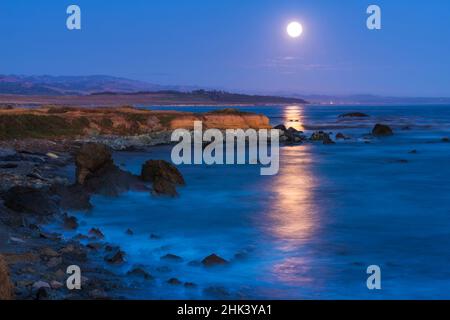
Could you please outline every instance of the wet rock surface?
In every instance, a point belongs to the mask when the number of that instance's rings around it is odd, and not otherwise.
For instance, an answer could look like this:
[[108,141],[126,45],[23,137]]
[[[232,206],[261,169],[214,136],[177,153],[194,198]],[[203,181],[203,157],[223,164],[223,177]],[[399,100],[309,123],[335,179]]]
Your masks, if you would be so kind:
[[57,200],[46,190],[32,188],[32,187],[17,186],[11,188],[3,195],[4,205],[10,209],[20,213],[30,213],[42,216],[49,216],[59,212],[59,208]]
[[394,134],[393,130],[387,125],[381,124],[376,124],[373,129],[371,133],[375,136],[390,136]]
[[178,195],[176,188],[176,186],[185,186],[185,181],[179,170],[173,165],[163,160],[149,160],[142,165],[141,175],[141,179],[146,182],[153,182],[153,193],[157,195],[166,195],[174,197]]

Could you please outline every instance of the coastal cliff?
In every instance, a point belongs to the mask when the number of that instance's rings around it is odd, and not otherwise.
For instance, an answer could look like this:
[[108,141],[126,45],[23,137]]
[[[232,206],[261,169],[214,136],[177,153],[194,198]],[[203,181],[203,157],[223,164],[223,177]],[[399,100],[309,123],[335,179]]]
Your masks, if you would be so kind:
[[134,136],[169,131],[180,128],[191,129],[195,121],[202,121],[205,128],[230,129],[240,128],[244,129],[251,128],[257,129],[270,128],[269,119],[265,116],[252,113],[246,113],[233,109],[228,109],[205,113],[197,113],[170,111],[155,111],[139,109],[131,107],[103,108],[56,107],[43,107],[39,108],[29,108],[25,109],[9,108],[0,109],[0,140],[35,138],[51,139],[58,138],[79,138],[103,135]]

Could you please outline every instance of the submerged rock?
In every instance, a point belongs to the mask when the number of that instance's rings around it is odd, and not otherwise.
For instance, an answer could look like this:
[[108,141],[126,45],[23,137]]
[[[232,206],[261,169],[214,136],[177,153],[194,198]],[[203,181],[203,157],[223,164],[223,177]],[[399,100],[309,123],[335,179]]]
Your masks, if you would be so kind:
[[92,230],[91,228],[88,234],[91,236],[93,236],[99,239],[104,239],[105,236],[104,235],[100,229],[96,228],[92,228]]
[[337,141],[338,140],[347,140],[351,138],[347,136],[342,133],[337,133],[335,137]]
[[14,287],[11,280],[10,276],[9,269],[3,256],[1,254],[0,256],[0,300],[10,300],[14,299]]
[[372,131],[372,134],[375,136],[389,136],[394,134],[393,131],[389,126],[381,124],[376,124]]
[[201,262],[203,265],[208,267],[220,265],[224,265],[228,264],[228,261],[213,253],[202,260]]
[[361,112],[349,112],[351,113],[347,113],[339,115],[339,118],[359,118],[368,117],[370,116],[366,114]]
[[176,262],[180,262],[184,260],[180,257],[176,255],[172,254],[167,254],[163,256],[159,259],[163,260]]
[[139,267],[136,267],[131,270],[127,272],[127,275],[132,276],[141,277],[145,279],[146,280],[151,280],[154,278],[148,272],[143,269]]
[[121,263],[125,262],[125,252],[124,252],[119,249],[112,251],[105,256],[104,259],[107,262],[111,264],[123,264]]
[[176,278],[172,278],[168,280],[167,283],[171,285],[181,285],[182,283],[181,281]]
[[72,216],[66,216],[65,215],[63,224],[65,229],[68,230],[73,230],[78,228],[78,222],[76,217]]

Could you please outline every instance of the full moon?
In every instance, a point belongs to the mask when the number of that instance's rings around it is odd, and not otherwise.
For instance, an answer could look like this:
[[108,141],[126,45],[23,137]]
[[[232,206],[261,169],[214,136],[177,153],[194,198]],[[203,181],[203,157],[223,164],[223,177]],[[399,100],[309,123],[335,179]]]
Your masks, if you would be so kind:
[[294,21],[294,22],[289,23],[287,27],[287,32],[290,37],[295,38],[299,37],[302,33],[303,32],[303,28],[301,24],[297,22]]

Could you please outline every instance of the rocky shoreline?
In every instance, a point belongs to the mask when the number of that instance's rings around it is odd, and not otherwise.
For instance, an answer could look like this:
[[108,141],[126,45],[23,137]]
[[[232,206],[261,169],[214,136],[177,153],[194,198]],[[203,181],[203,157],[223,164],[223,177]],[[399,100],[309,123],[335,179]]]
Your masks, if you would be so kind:
[[[31,140],[27,149],[26,141],[21,141],[21,150],[0,149],[1,180],[0,187],[0,287],[5,289],[0,292],[0,299],[113,299],[124,298],[119,294],[127,288],[121,276],[107,270],[100,264],[105,263],[114,265],[123,263],[126,255],[120,248],[106,242],[101,230],[93,228],[86,234],[77,233],[78,220],[66,213],[71,210],[88,210],[92,207],[89,196],[96,194],[114,196],[131,189],[158,195],[177,196],[176,185],[184,185],[184,179],[175,167],[166,162],[152,160],[143,164],[142,175],[136,176],[122,170],[113,163],[111,150],[105,145],[96,143],[82,143],[76,142],[71,145],[65,142],[64,146],[41,141],[39,147]],[[65,283],[69,276],[65,271],[69,265],[78,265],[83,272],[82,290],[69,291]],[[73,231],[74,237],[67,239],[61,234],[48,231],[46,226],[50,224],[58,225],[61,229]],[[63,169],[74,163],[76,170],[76,181]],[[145,278],[150,276],[143,270],[133,269],[132,274],[139,274]]]
[[[190,125],[198,116],[183,114],[181,122],[173,121],[166,129],[146,127],[137,115],[141,111],[132,111],[133,117],[143,125],[138,134],[120,134],[112,130],[105,134],[91,133],[74,137],[36,138],[32,137],[0,140],[0,299],[120,299],[125,297],[128,287],[122,274],[117,274],[104,268],[105,263],[112,266],[124,263],[127,254],[114,244],[106,243],[103,231],[92,226],[84,234],[78,232],[79,223],[77,218],[66,213],[72,211],[87,211],[93,208],[89,198],[94,195],[118,196],[122,193],[131,190],[147,193],[151,196],[177,197],[177,188],[187,183],[176,167],[164,161],[153,159],[143,163],[141,175],[133,175],[113,163],[112,152],[141,150],[155,145],[170,144],[171,128]],[[353,139],[341,133],[316,131],[307,136],[304,132],[280,124],[274,128],[280,130],[280,141],[285,145],[308,143],[332,145],[338,140]],[[65,283],[69,275],[66,270],[69,265],[78,265],[83,272],[82,290],[69,291]],[[234,119],[236,111],[227,110],[209,116],[210,126],[220,120],[223,126],[233,128],[232,121],[242,125],[241,115],[237,114],[238,120]],[[365,144],[375,137],[390,136],[395,132],[388,126],[378,123],[364,139]],[[147,270],[135,265],[125,275],[149,282],[153,277]],[[223,265],[229,262],[214,254],[210,254],[198,263],[206,266]],[[62,230],[70,231],[71,237],[64,237],[62,233],[49,231],[49,224],[56,225]],[[340,116],[345,118],[368,117],[360,112]],[[258,117],[254,125],[266,128],[266,120]],[[170,254],[160,259],[173,261],[181,258]],[[179,279],[168,279],[169,284],[182,285]],[[184,287],[192,287],[196,284],[185,282]],[[133,230],[127,229],[126,233],[132,236]],[[150,235],[150,239],[156,239],[158,235]],[[78,112],[71,109],[63,113]],[[443,138],[441,142],[448,142],[448,138]]]

